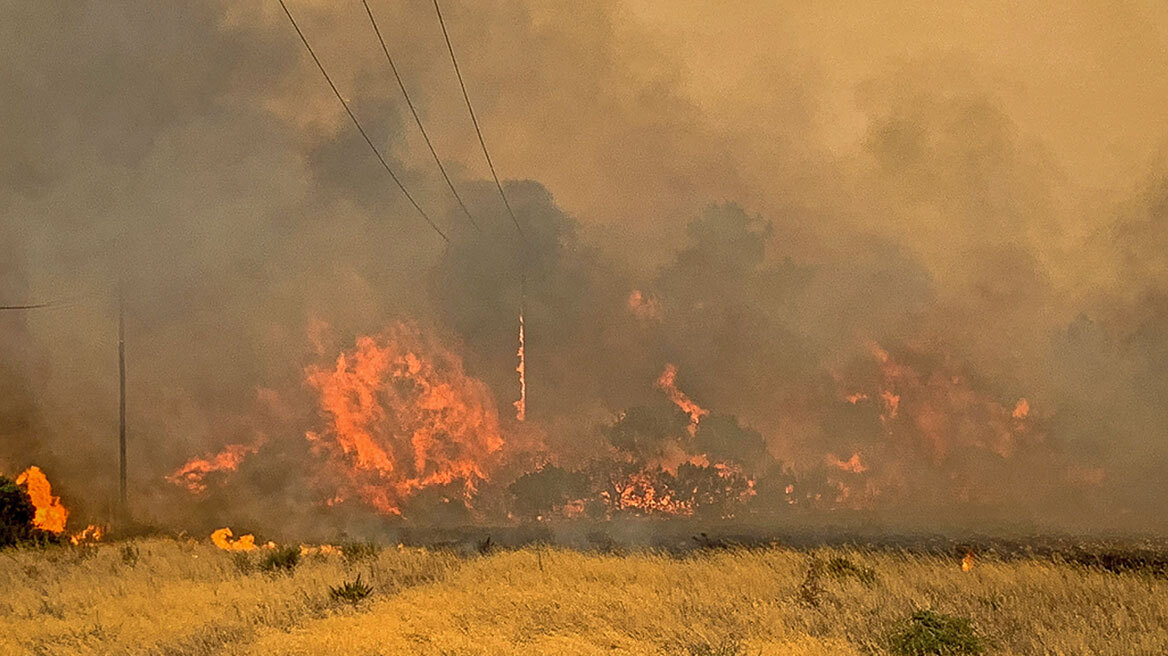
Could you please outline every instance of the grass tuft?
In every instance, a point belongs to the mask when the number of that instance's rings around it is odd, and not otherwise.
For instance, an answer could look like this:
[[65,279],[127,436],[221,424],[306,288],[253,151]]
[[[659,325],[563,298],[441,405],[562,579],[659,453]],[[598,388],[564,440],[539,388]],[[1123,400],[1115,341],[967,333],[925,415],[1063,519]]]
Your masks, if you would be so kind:
[[140,550],[134,543],[126,543],[121,546],[119,551],[122,563],[128,567],[132,567],[136,566],[140,559]]
[[869,586],[875,584],[877,577],[875,570],[870,567],[857,565],[847,558],[843,557],[835,557],[828,561],[824,569],[826,573],[837,579],[854,578],[864,584]]
[[273,549],[263,557],[258,567],[263,571],[270,573],[291,573],[296,567],[300,560],[300,550],[298,546],[281,546]]
[[682,656],[746,656],[746,650],[741,640],[731,637],[717,642],[712,642],[704,639],[681,644],[679,649],[674,652]]
[[890,651],[901,656],[957,656],[976,655],[984,653],[984,644],[975,631],[971,619],[938,613],[932,610],[919,610],[903,621],[890,637]]
[[363,582],[359,573],[354,581],[345,581],[341,586],[330,587],[329,594],[330,598],[334,601],[347,603],[355,605],[361,601],[369,597],[373,591],[373,586]]
[[375,560],[379,555],[381,551],[381,546],[374,542],[367,541],[365,542],[349,542],[341,544],[340,548],[344,559],[347,563],[351,565],[370,560]]

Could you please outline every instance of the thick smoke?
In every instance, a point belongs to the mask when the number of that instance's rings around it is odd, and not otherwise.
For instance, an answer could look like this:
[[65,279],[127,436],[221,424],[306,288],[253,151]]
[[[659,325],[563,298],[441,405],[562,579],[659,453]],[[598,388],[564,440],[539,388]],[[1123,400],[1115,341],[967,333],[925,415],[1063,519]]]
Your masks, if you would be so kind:
[[[447,2],[448,21],[487,137],[523,232],[516,231],[485,168],[429,1],[371,2],[409,87],[481,230],[464,221],[428,158],[359,5],[290,0],[289,5],[372,137],[452,241],[432,233],[377,166],[273,2],[52,2],[0,8],[1,67],[0,140],[0,304],[62,298],[59,308],[0,316],[0,472],[41,465],[79,516],[110,518],[116,490],[116,296],[124,290],[129,368],[131,493],[139,519],[168,525],[233,518],[269,526],[295,519],[351,527],[371,518],[349,506],[325,507],[306,464],[320,459],[303,437],[323,420],[305,371],[327,366],[357,339],[408,319],[463,360],[468,374],[487,384],[502,417],[513,416],[517,311],[527,312],[529,421],[503,423],[512,461],[471,512],[438,489],[412,499],[422,516],[442,505],[454,524],[507,504],[506,482],[540,490],[539,467],[563,506],[603,459],[672,468],[679,487],[697,470],[679,454],[735,463],[757,482],[753,504],[798,502],[925,522],[943,515],[972,527],[988,520],[1050,526],[1164,530],[1160,488],[1167,472],[1164,356],[1168,355],[1168,168],[1153,158],[1165,135],[1160,99],[1168,90],[1161,5],[1133,3],[1106,15],[1086,1],[1045,10],[1049,26],[1014,20],[1011,8],[799,8],[754,1],[712,11],[708,2]],[[256,445],[257,454],[196,498],[164,479],[186,461],[230,444]],[[656,383],[666,364],[677,365],[678,385],[709,413],[692,429]]]

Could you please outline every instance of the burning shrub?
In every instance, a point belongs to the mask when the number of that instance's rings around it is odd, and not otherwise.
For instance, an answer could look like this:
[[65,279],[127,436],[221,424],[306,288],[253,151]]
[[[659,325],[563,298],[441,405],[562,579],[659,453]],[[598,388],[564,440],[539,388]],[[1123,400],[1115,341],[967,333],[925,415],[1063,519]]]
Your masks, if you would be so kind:
[[507,489],[514,499],[516,512],[527,517],[538,517],[562,511],[566,505],[582,498],[588,494],[588,481],[586,475],[575,472],[570,472],[558,467],[550,465],[536,471],[525,474],[512,483]]
[[300,559],[300,550],[299,546],[290,545],[272,548],[263,558],[259,564],[260,569],[266,572],[273,573],[291,573],[299,563]]
[[14,481],[0,475],[0,547],[13,545],[29,539],[33,530],[32,525],[35,509],[27,492],[16,485]]
[[334,601],[348,603],[355,605],[371,595],[373,591],[373,587],[363,582],[359,573],[354,581],[346,581],[341,586],[330,587],[329,594],[330,598]]
[[0,476],[0,548],[25,543],[54,544],[62,542],[62,538],[51,532],[37,528],[34,523],[36,509],[28,492],[14,481],[4,476]]
[[890,638],[890,648],[893,653],[905,656],[954,656],[983,654],[984,650],[983,643],[974,630],[970,619],[938,613],[932,610],[920,610],[914,613],[893,632]]
[[672,408],[661,410],[644,406],[635,406],[622,413],[613,424],[602,429],[609,442],[617,449],[641,458],[660,455],[665,442],[672,436],[684,434],[686,429],[685,415]]
[[322,429],[305,434],[314,449],[328,458],[332,471],[342,476],[341,493],[359,499],[385,516],[410,516],[406,502],[413,500],[414,515],[433,520],[433,510],[441,505],[454,514],[447,520],[455,524],[467,520],[466,504],[478,484],[488,479],[504,443],[494,402],[485,383],[466,375],[461,358],[412,324],[397,324],[378,337],[360,337],[354,350],[343,352],[332,365],[310,368],[307,382],[320,393],[320,406],[325,423]]
[[711,461],[724,461],[753,465],[752,471],[756,473],[764,468],[770,458],[762,434],[757,431],[741,425],[737,418],[731,415],[714,414],[704,418],[696,430],[695,439],[696,447],[699,452],[706,454]]

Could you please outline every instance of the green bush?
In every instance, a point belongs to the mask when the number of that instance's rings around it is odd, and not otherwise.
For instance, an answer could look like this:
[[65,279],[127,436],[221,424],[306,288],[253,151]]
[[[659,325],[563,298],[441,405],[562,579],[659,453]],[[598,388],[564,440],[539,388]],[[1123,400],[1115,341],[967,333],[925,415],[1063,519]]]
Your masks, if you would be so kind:
[[334,587],[330,587],[330,598],[335,601],[349,603],[354,605],[371,595],[373,591],[373,587],[363,582],[359,573],[354,581],[346,581],[342,585]]
[[984,646],[980,637],[975,632],[970,619],[938,613],[932,610],[919,610],[906,619],[890,636],[890,648],[893,653],[903,656],[955,656],[976,655],[984,653]]
[[27,492],[12,480],[0,475],[0,547],[12,546],[32,539],[34,534],[33,520],[35,515],[35,509]]
[[68,540],[63,536],[36,528],[33,523],[35,516],[35,508],[26,490],[11,479],[0,475],[0,548],[22,545],[52,545],[63,544]]
[[261,561],[259,566],[261,570],[271,573],[291,573],[299,563],[300,557],[300,548],[294,545],[278,547],[267,553]]
[[871,585],[875,583],[877,578],[875,571],[871,567],[856,565],[848,559],[843,557],[835,557],[828,561],[826,565],[826,573],[838,579],[853,577],[865,585]]

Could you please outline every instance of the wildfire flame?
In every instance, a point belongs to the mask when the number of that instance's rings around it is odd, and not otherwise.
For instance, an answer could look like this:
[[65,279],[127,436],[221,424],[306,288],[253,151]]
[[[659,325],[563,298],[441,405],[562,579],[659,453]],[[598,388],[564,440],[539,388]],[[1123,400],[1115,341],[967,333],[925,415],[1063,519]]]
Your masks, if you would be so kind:
[[967,552],[962,559],[961,564],[961,568],[963,572],[968,572],[973,569],[975,561],[974,556],[972,552]]
[[343,556],[342,548],[329,544],[324,544],[317,546],[300,544],[300,556]]
[[306,433],[306,438],[332,457],[332,461],[346,479],[340,485],[384,515],[400,515],[403,502],[424,487],[460,483],[468,500],[479,482],[487,479],[494,462],[493,456],[504,446],[494,401],[484,383],[466,375],[460,358],[419,333],[413,325],[397,324],[378,337],[359,337],[354,351],[341,353],[332,369],[313,368],[308,371],[308,383],[319,391],[321,408],[328,424],[323,431]]
[[73,545],[92,544],[100,541],[104,538],[105,528],[99,525],[88,525],[85,529],[71,536],[70,540]]
[[627,306],[630,312],[639,319],[644,320],[659,320],[661,317],[661,310],[659,302],[654,298],[647,295],[638,289],[634,289],[629,295],[627,301]]
[[34,465],[30,467],[17,477],[16,484],[25,486],[35,508],[35,514],[33,522],[36,528],[58,534],[63,533],[69,513],[58,497],[52,495],[51,486],[47,478],[40,468]]
[[245,534],[236,539],[232,539],[233,533],[230,528],[222,528],[212,532],[210,537],[215,546],[224,551],[239,552],[249,552],[258,549],[253,534]]
[[218,453],[209,455],[204,458],[194,458],[166,478],[168,482],[185,487],[192,493],[203,493],[207,488],[205,480],[208,475],[215,472],[226,472],[235,471],[247,456],[256,453],[262,444],[261,440],[251,445],[239,444],[230,444]]
[[516,409],[516,419],[521,422],[526,420],[526,373],[525,350],[525,335],[524,314],[521,308],[518,321],[519,329],[518,337],[519,341],[517,354],[518,356],[518,363],[516,369],[519,376],[520,396],[518,400],[513,404]]
[[839,469],[839,470],[858,474],[867,471],[867,466],[863,464],[860,458],[860,454],[857,452],[852,455],[850,459],[844,461],[832,454],[827,454],[826,459],[827,463]]
[[676,382],[678,369],[675,364],[667,363],[663,372],[656,382],[656,386],[665,392],[673,403],[690,417],[690,423],[688,429],[690,434],[694,435],[702,418],[709,414],[709,411],[701,407],[677,387]]

